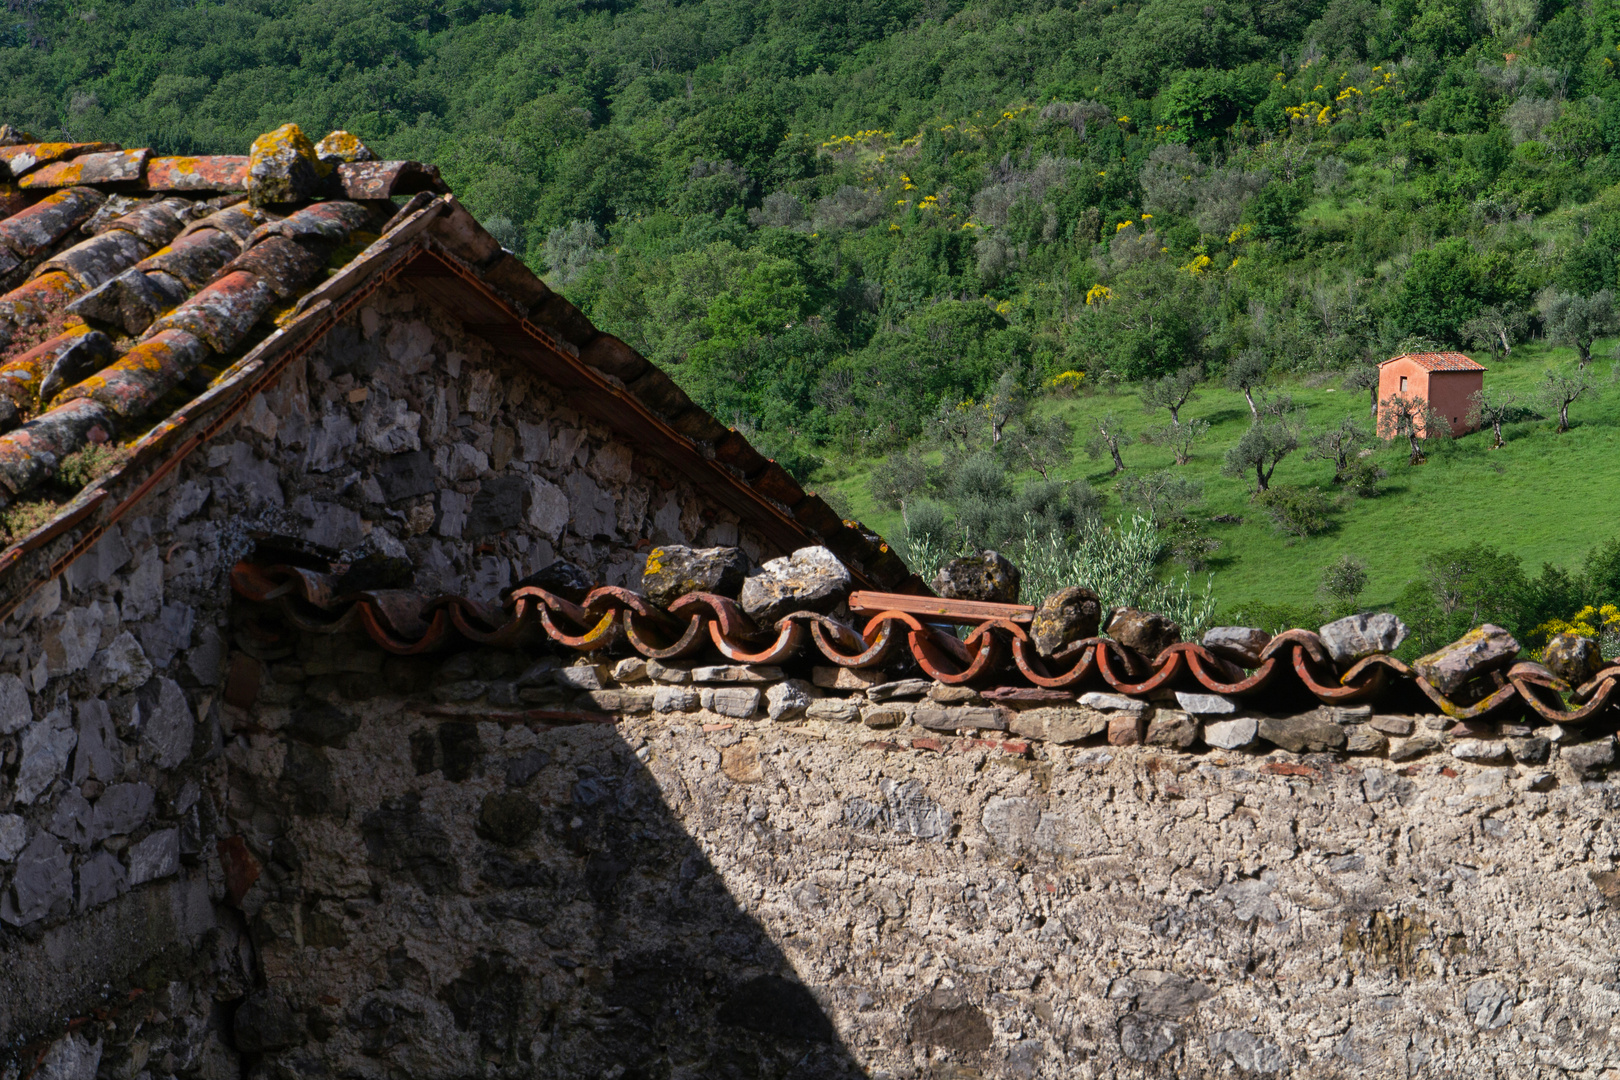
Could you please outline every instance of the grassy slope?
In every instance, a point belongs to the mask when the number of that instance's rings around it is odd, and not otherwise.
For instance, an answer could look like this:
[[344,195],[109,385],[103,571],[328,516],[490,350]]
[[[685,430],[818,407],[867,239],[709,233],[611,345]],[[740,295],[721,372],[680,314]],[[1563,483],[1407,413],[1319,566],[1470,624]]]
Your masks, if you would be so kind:
[[[1241,395],[1210,385],[1183,410],[1183,417],[1209,420],[1212,429],[1183,470],[1205,484],[1204,513],[1242,515],[1243,525],[1211,525],[1211,534],[1224,542],[1213,564],[1216,597],[1223,608],[1252,598],[1272,602],[1307,602],[1313,599],[1322,567],[1347,552],[1367,562],[1371,578],[1361,603],[1372,606],[1390,603],[1405,583],[1417,575],[1422,558],[1433,549],[1483,540],[1520,556],[1532,573],[1545,561],[1574,568],[1592,545],[1620,532],[1620,391],[1577,402],[1571,409],[1572,430],[1561,437],[1550,420],[1505,426],[1506,447],[1491,452],[1489,431],[1464,436],[1453,451],[1416,468],[1408,466],[1403,441],[1378,452],[1388,475],[1377,498],[1350,503],[1327,534],[1291,542],[1277,534],[1264,514],[1250,503],[1248,484],[1220,476],[1222,454],[1239,438],[1249,418]],[[1099,393],[1047,405],[1070,420],[1081,446],[1093,416],[1112,410],[1136,430],[1168,417],[1144,415],[1134,391]],[[1572,366],[1572,351],[1523,345],[1509,362],[1488,364],[1487,384],[1528,395],[1548,366]],[[1285,387],[1310,413],[1311,426],[1325,426],[1348,414],[1369,418],[1366,394],[1294,384]],[[901,533],[899,515],[877,510],[866,489],[872,462],[827,485],[846,493],[857,516],[886,536]],[[1296,453],[1279,466],[1272,483],[1330,485],[1332,465]],[[1171,468],[1169,451],[1135,444],[1122,454],[1130,470]],[[1105,493],[1114,487],[1106,466],[1078,454],[1064,478],[1083,477]],[[1606,376],[1608,361],[1595,360],[1592,369]]]

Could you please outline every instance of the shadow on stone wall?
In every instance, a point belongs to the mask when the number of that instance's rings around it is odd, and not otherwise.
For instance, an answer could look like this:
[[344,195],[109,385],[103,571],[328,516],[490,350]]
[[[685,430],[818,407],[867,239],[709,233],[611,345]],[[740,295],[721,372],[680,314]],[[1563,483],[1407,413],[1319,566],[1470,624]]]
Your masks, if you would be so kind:
[[[270,983],[237,1010],[236,1042],[267,1075],[358,1075],[385,1063],[397,1077],[459,1076],[475,1066],[501,1076],[598,1076],[628,1079],[865,1077],[821,1004],[759,922],[743,910],[663,797],[658,783],[613,727],[590,725],[547,732],[427,718],[414,711],[367,708],[364,723],[348,708],[306,699],[293,706],[280,778],[247,797],[279,803],[288,823],[266,866],[267,900],[252,921]],[[347,869],[328,854],[347,845],[310,842],[324,820],[346,832],[348,850],[364,849],[372,886],[369,900],[333,903],[320,892]],[[338,948],[313,964],[309,944]],[[371,985],[356,995],[356,975]]]

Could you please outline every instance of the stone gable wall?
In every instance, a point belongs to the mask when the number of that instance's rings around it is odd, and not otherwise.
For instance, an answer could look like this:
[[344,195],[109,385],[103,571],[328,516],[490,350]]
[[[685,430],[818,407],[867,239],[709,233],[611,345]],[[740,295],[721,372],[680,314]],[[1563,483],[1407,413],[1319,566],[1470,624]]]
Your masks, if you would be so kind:
[[572,411],[554,388],[506,362],[406,289],[384,289],[362,306],[212,442],[192,455],[87,554],[8,617],[0,631],[0,1073],[47,1050],[67,1063],[41,1076],[89,1077],[120,1040],[80,1027],[64,1038],[67,1021],[103,1013],[139,1020],[140,1045],[122,1044],[122,1064],[147,1054],[151,1076],[241,1076],[231,1024],[239,1003],[263,978],[235,896],[276,846],[279,827],[232,811],[229,780],[240,734],[221,718],[221,699],[240,629],[230,624],[229,570],[263,534],[292,538],[353,556],[374,553],[410,561],[415,579],[399,582],[427,593],[454,592],[498,604],[502,588],[562,557],[605,583],[638,580],[647,547],[660,542],[735,543],[763,559],[778,553],[663,466]]

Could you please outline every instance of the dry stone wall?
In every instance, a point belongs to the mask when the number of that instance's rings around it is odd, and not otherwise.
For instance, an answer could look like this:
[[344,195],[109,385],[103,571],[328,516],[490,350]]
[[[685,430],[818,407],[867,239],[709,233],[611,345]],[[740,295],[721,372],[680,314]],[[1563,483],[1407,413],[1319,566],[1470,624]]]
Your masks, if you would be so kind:
[[[270,1074],[582,1076],[1608,1076],[1615,1068],[1617,847],[1603,738],[1451,730],[1435,716],[1346,709],[1202,720],[1181,702],[1006,703],[928,681],[712,665],[598,664],[473,651],[448,657],[436,671],[381,658],[359,637],[321,640],[266,666],[264,692],[229,749],[232,815],[276,833],[249,839],[268,864],[242,905],[268,981],[260,1003],[270,1034],[237,1026]],[[1245,720],[1282,737],[1305,730],[1334,749],[1210,746],[1209,733]],[[527,707],[615,709],[617,722],[557,727],[525,719]]]

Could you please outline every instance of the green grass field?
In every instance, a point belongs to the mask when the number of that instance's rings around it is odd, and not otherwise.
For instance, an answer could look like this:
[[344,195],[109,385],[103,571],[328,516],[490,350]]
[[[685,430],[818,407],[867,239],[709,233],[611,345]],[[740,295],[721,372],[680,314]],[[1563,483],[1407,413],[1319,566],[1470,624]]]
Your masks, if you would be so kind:
[[[1370,580],[1360,602],[1367,607],[1386,605],[1418,574],[1423,556],[1436,549],[1483,540],[1519,556],[1532,574],[1545,562],[1577,569],[1589,547],[1620,533],[1620,388],[1610,384],[1607,341],[1591,364],[1604,392],[1583,398],[1570,408],[1572,430],[1555,435],[1556,418],[1504,426],[1505,447],[1492,451],[1490,431],[1472,432],[1421,466],[1409,466],[1404,440],[1377,451],[1377,460],[1389,472],[1376,497],[1349,502],[1326,533],[1302,540],[1281,536],[1262,509],[1250,502],[1250,483],[1221,476],[1222,457],[1250,422],[1244,397],[1217,384],[1206,385],[1182,412],[1183,419],[1206,419],[1212,427],[1183,471],[1204,484],[1203,516],[1238,515],[1243,524],[1211,524],[1209,534],[1223,542],[1211,563],[1218,605],[1225,609],[1252,599],[1272,603],[1309,603],[1315,598],[1322,568],[1345,553],[1365,561]],[[1113,410],[1134,432],[1168,419],[1168,413],[1145,414],[1134,390],[1049,401],[1041,407],[1064,415],[1075,429],[1076,462],[1058,475],[1085,479],[1108,496],[1108,514],[1121,510],[1107,461],[1090,462],[1081,451],[1094,416]],[[1485,359],[1487,387],[1506,388],[1528,399],[1547,367],[1573,368],[1574,351],[1527,344],[1505,363]],[[1310,429],[1334,424],[1347,414],[1370,420],[1369,394],[1294,380],[1277,385],[1309,410]],[[868,482],[873,461],[824,486],[844,493],[855,516],[885,535],[899,536],[903,528],[898,514],[879,510],[870,496]],[[1333,465],[1300,451],[1277,467],[1272,485],[1319,485],[1332,491]],[[1128,470],[1147,471],[1174,467],[1169,449],[1136,444],[1122,451]]]

